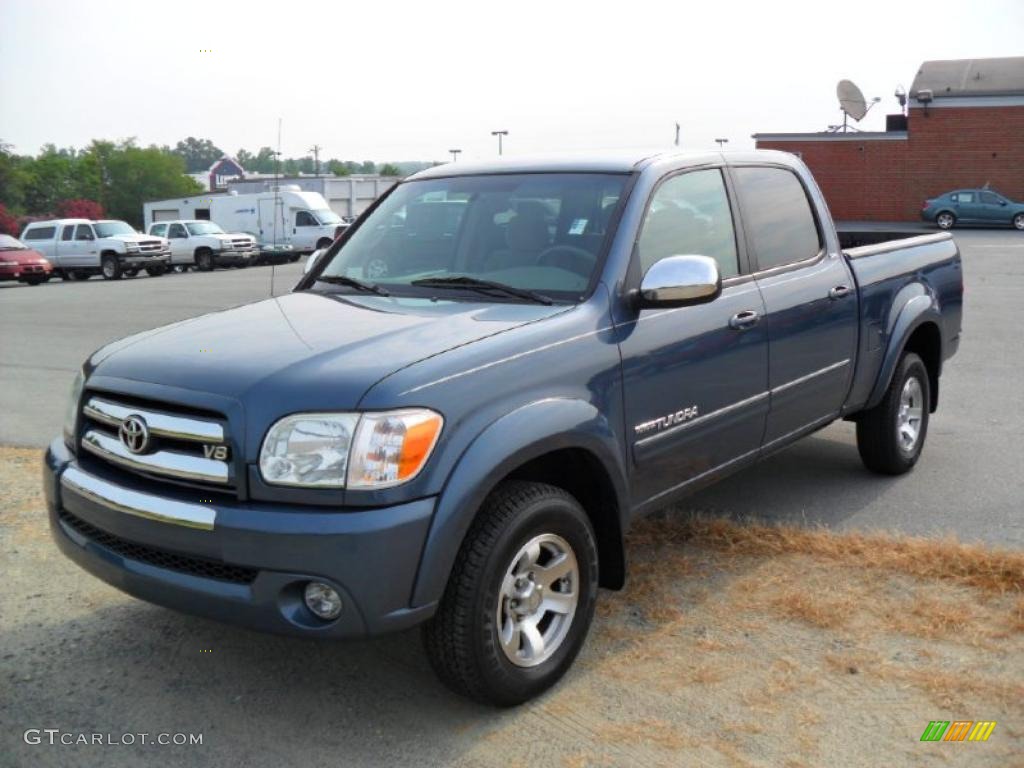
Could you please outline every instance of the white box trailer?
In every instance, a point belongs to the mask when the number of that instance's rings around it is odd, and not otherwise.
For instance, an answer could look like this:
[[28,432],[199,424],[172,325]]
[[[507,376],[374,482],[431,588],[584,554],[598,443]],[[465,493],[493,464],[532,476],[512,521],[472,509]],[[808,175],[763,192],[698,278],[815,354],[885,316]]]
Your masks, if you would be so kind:
[[144,206],[144,222],[147,227],[155,222],[177,219],[211,220],[227,232],[244,232],[254,235],[262,246],[269,248],[286,245],[300,253],[308,253],[333,241],[337,227],[343,225],[341,218],[333,211],[320,193],[304,191],[293,185],[283,185],[259,192],[240,194],[231,193],[148,202]]

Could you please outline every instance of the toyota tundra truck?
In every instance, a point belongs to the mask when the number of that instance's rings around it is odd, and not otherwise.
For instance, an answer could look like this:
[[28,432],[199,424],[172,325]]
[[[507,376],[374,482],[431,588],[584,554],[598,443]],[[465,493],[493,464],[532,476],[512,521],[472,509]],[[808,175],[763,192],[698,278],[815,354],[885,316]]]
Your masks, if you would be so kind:
[[86,361],[69,397],[63,433],[45,453],[44,484],[53,536],[63,553],[95,576],[140,599],[225,622],[305,637],[358,638],[421,625],[427,655],[445,685],[480,702],[514,706],[550,687],[571,666],[589,630],[600,588],[623,589],[627,570],[622,536],[633,520],[752,464],[839,419],[854,421],[860,458],[875,474],[900,475],[918,463],[939,397],[941,371],[960,341],[963,290],[959,251],[948,232],[844,250],[814,178],[798,158],[780,152],[670,153],[463,162],[427,169],[398,184],[328,248],[290,294],[137,334],[99,349]]

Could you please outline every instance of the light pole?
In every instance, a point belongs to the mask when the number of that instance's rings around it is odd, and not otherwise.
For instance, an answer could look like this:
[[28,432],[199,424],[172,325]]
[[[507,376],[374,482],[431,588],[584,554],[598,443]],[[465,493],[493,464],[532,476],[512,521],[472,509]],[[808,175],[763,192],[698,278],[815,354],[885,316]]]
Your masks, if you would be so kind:
[[460,149],[450,149],[449,152],[451,153],[453,162],[457,161],[457,156],[463,151]]
[[508,135],[509,132],[506,130],[498,130],[496,131],[492,131],[490,135],[498,137],[498,142],[499,156],[503,154],[503,137]]
[[717,138],[713,140],[718,144],[720,149],[722,149],[726,143],[728,143],[729,139],[727,138]]
[[322,148],[319,144],[314,144],[313,147],[307,150],[314,154],[315,164],[315,176],[318,177],[320,172],[319,153]]

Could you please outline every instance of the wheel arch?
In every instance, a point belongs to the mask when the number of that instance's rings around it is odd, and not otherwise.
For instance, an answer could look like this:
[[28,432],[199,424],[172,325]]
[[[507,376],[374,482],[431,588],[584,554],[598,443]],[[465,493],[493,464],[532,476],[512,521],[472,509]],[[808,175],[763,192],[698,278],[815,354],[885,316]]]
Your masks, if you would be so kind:
[[879,373],[865,408],[873,408],[882,400],[901,357],[907,351],[913,351],[921,357],[928,371],[930,387],[929,411],[934,413],[938,406],[939,379],[941,374],[943,355],[942,349],[941,318],[935,298],[918,283],[906,291],[915,295],[905,297],[888,336],[889,340]]
[[598,545],[601,586],[620,588],[624,580],[623,515],[629,510],[625,473],[617,441],[604,415],[590,402],[557,398],[529,404],[495,420],[475,438],[459,459],[438,499],[412,596],[414,607],[440,600],[458,552],[468,530],[489,494],[501,483],[512,478],[548,482],[573,494],[585,509],[593,525]]

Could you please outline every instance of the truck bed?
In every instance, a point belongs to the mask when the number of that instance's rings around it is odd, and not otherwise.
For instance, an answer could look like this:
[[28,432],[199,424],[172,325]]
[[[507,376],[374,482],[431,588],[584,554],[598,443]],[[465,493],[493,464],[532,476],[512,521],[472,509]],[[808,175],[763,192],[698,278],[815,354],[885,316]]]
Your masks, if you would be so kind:
[[890,343],[891,338],[903,332],[906,318],[924,309],[940,330],[937,353],[939,364],[954,353],[959,342],[962,312],[962,276],[959,250],[951,233],[942,232],[915,236],[851,248],[844,251],[860,292],[860,327],[857,369],[844,413],[849,414],[874,405],[878,394],[876,386],[883,368],[893,362],[886,358],[896,347]]

